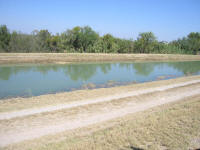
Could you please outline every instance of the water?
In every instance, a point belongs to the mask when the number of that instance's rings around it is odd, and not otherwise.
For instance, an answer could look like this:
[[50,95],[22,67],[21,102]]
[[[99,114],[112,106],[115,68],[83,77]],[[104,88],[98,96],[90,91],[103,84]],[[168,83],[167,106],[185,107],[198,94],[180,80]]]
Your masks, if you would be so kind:
[[24,96],[35,96],[44,94],[62,92],[66,91],[70,91],[85,88],[92,88],[107,87],[119,85],[124,85],[132,83],[136,83],[152,81],[157,80],[174,78],[187,75],[191,75],[200,74],[200,62],[195,61],[193,62],[156,62],[134,63],[131,62],[127,63],[122,62],[116,63],[93,63],[71,64],[60,65],[56,64],[35,65],[31,64],[21,65],[0,65],[0,99],[11,97]]

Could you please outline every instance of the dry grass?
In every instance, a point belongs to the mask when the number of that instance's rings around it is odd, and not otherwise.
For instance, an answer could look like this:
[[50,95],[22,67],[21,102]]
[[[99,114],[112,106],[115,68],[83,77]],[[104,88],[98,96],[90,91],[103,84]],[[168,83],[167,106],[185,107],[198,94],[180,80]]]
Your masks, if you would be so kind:
[[200,60],[200,56],[198,55],[190,55],[170,54],[114,54],[94,53],[0,53],[0,64],[23,63],[58,63],[60,64],[74,62],[85,62],[106,61],[171,61],[189,61]]
[[166,97],[181,92],[185,92],[189,89],[195,88],[199,88],[200,84],[199,83],[180,87],[166,90],[161,92],[154,92],[137,96],[128,97],[116,100],[113,100],[108,102],[104,102],[86,105],[72,108],[68,109],[63,109],[55,111],[36,114],[31,115],[18,118],[15,118],[7,120],[0,120],[0,129],[7,129],[15,131],[16,130],[25,130],[25,128],[33,128],[36,126],[50,126],[54,124],[61,124],[67,120],[72,120],[84,116],[89,116],[94,114],[98,114],[109,113],[113,111],[116,111],[121,108],[125,108],[130,105],[134,106],[135,105],[155,100],[161,97]]
[[118,94],[127,92],[154,88],[155,87],[165,86],[166,85],[178,83],[183,83],[187,81],[196,80],[200,79],[200,76],[191,76],[187,77],[183,77],[175,79],[166,80],[150,82],[137,84],[133,84],[125,86],[115,87],[109,88],[105,88],[89,90],[83,90],[68,92],[61,93],[55,94],[51,94],[38,96],[27,98],[14,98],[0,101],[0,112],[5,112],[14,111],[31,108],[37,108],[41,107],[54,105],[59,104],[68,103],[74,101],[79,101],[88,99],[92,99],[91,100],[95,98],[109,96],[117,93]]
[[102,150],[106,149],[110,150],[115,149],[128,149],[130,150],[134,148],[148,149],[152,150],[159,149],[179,149],[200,148],[200,143],[198,143],[200,136],[200,95],[188,98],[181,102],[168,104],[158,107],[146,111],[128,115],[122,118],[116,119],[100,124],[81,129],[71,132],[61,133],[61,134],[45,136],[45,137],[31,141],[26,141],[22,143],[10,146],[4,149],[17,149],[52,150],[56,149],[63,150],[68,150],[66,149],[75,150],[88,150],[93,149]]

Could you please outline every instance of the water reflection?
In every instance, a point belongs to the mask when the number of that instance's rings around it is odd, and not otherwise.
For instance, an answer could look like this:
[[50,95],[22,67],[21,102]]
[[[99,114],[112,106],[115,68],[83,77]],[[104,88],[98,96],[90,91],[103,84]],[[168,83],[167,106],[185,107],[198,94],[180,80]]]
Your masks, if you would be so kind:
[[88,80],[90,78],[96,73],[97,65],[92,64],[90,65],[80,65],[77,64],[73,65],[67,65],[66,68],[64,68],[66,76],[69,76],[72,80],[76,80],[75,81],[80,79],[81,80]]
[[154,68],[156,65],[160,65],[160,63],[156,64],[157,63],[135,63],[133,67],[133,69],[137,70],[136,71],[136,74],[140,75],[147,76],[152,72],[153,72]]
[[200,74],[200,62],[196,61],[192,62],[158,62],[136,63],[90,63],[58,65],[59,64],[37,65],[16,65],[0,66],[0,88],[0,94],[0,98],[17,96],[30,96],[67,91],[75,90],[83,88],[91,89],[92,88],[107,87],[126,84],[133,83],[143,82],[173,78],[180,76],[195,74]]
[[200,71],[200,62],[180,62],[172,63],[174,62],[170,62],[169,61],[168,66],[174,67],[173,68],[178,70],[182,72],[184,75],[191,74],[195,74]]
[[112,69],[113,66],[117,66],[119,70],[125,68],[128,70],[132,68],[135,72],[137,75],[146,76],[147,76],[153,72],[155,67],[163,68],[163,65],[166,65],[181,72],[185,75],[198,73],[200,70],[200,62],[196,61],[191,62],[158,62],[138,63],[111,63],[83,64],[77,64],[57,65],[53,64],[49,65],[28,65],[22,66],[18,65],[14,66],[0,66],[0,79],[3,80],[9,80],[11,76],[15,75],[19,73],[24,73],[32,71],[35,72],[39,72],[43,75],[46,75],[51,71],[57,72],[62,71],[64,72],[66,76],[75,81],[80,80],[88,80],[96,74],[98,69],[104,74],[105,74],[109,73]]

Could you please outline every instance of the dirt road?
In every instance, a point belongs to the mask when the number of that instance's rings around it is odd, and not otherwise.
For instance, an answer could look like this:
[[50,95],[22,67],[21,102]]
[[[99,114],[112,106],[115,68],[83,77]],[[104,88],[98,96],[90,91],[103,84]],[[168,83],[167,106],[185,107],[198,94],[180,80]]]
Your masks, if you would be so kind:
[[194,81],[189,81],[182,83],[168,85],[157,87],[152,88],[148,89],[135,91],[124,93],[117,94],[109,96],[97,98],[97,99],[88,99],[80,101],[73,102],[64,104],[65,103],[53,106],[49,106],[41,108],[30,109],[26,109],[19,111],[10,112],[6,113],[0,113],[0,120],[9,119],[11,119],[16,117],[20,117],[37,114],[40,113],[55,111],[63,109],[70,109],[70,108],[82,106],[92,104],[103,102],[104,102],[121,99],[124,98],[134,96],[145,94],[160,91],[164,91],[168,89],[184,86],[196,83],[200,83],[200,80],[192,80]]
[[39,138],[45,135],[55,134],[66,131],[84,127],[89,125],[96,124],[106,121],[125,116],[125,115],[145,110],[168,103],[183,100],[184,98],[200,94],[200,80],[195,79],[190,81],[179,83],[171,83],[170,85],[162,86],[155,87],[147,90],[139,89],[139,90],[121,94],[119,95],[111,95],[109,96],[91,100],[85,100],[73,102],[68,104],[66,103],[62,105],[55,106],[51,106],[38,109],[31,109],[21,110],[17,112],[5,112],[0,114],[1,118],[0,123],[0,146],[2,147],[6,146],[10,144],[17,143],[26,140],[30,140],[35,138]]

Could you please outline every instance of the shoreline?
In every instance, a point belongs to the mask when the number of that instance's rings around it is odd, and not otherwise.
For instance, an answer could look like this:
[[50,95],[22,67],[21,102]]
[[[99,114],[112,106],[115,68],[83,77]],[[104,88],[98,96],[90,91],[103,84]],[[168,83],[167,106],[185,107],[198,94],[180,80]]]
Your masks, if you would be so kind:
[[132,61],[133,62],[139,62],[143,61],[147,62],[151,61],[155,62],[156,61],[200,61],[200,55],[190,55],[170,54],[114,54],[108,53],[110,54],[104,53],[0,53],[0,65],[5,64],[17,64],[30,63],[34,63],[38,64],[39,63],[46,64],[50,63],[59,64],[78,63],[83,62],[117,62],[121,61],[126,62]]
[[143,90],[139,91],[128,92],[126,93],[116,94],[111,96],[107,96],[94,99],[86,99],[81,101],[77,101],[73,102],[60,104],[53,106],[47,106],[42,108],[42,107],[38,109],[27,109],[19,111],[10,112],[6,113],[0,113],[0,120],[9,119],[20,117],[22,117],[32,115],[43,113],[52,112],[65,109],[72,109],[76,107],[79,107],[87,105],[102,103],[108,102],[112,101],[126,98],[131,97],[144,95],[152,93],[160,92],[173,89],[179,88],[181,87],[194,85],[200,83],[200,80],[193,80],[195,81],[190,81],[182,83],[178,83],[173,85],[163,86],[150,89]]
[[[163,115],[163,107],[167,105],[173,106],[175,103],[178,107],[186,100],[193,107],[189,110],[193,110],[197,106],[195,116],[192,112],[184,119],[189,124],[191,123],[189,118],[193,117],[192,121],[199,116],[200,80],[200,75],[195,76],[190,76],[173,79],[156,81],[117,87],[75,91],[37,96],[29,98],[16,98],[4,101],[0,101],[0,148],[8,149],[29,149],[33,143],[39,143],[43,145],[50,141],[47,139],[52,139],[51,141],[53,145],[57,146],[57,139],[62,142],[65,142],[61,139],[67,137],[72,139],[75,138],[68,133],[74,132],[78,135],[82,134],[79,130],[86,132],[87,136],[91,136],[90,132],[94,131],[108,131],[109,126],[116,128],[118,124],[125,123],[124,120],[129,116],[139,116],[145,112],[151,113],[153,108],[162,110],[158,113],[162,119]],[[131,123],[129,128],[122,127],[123,131],[129,132],[133,130]],[[189,134],[191,138],[195,138],[194,134],[198,130],[188,130],[192,131],[193,135]],[[172,109],[168,113],[174,112],[175,115],[181,111]],[[186,109],[185,112],[189,109],[183,104],[183,107],[179,110]],[[198,98],[194,105],[192,101],[194,97]],[[150,120],[147,124],[152,123],[155,125],[155,129],[157,129],[156,124]],[[181,114],[175,118],[184,117],[183,113],[179,113]],[[167,124],[158,120],[157,120],[159,124]],[[97,127],[97,126],[101,126],[105,127],[105,130]],[[120,123],[115,123],[115,120],[120,120]],[[140,121],[134,119],[130,122]],[[34,149],[38,149],[40,147],[35,146]],[[170,113],[167,118],[171,118]],[[198,125],[198,123],[193,123],[193,125]],[[90,128],[88,130],[83,130],[86,128]],[[172,123],[176,128],[176,124]],[[109,137],[105,136],[106,140]],[[164,132],[167,130],[161,130]],[[25,148],[24,145],[28,145]]]
[[44,107],[48,106],[59,105],[66,103],[80,102],[85,100],[87,99],[91,100],[95,99],[99,99],[115,95],[117,94],[115,93],[120,94],[129,93],[134,91],[135,92],[142,90],[149,90],[166,86],[166,87],[175,84],[183,84],[187,82],[195,81],[200,80],[200,75],[193,75],[195,76],[180,77],[173,79],[163,80],[153,81],[149,82],[125,85],[106,88],[88,89],[84,89],[66,92],[62,92],[53,94],[47,94],[38,96],[34,96],[26,98],[21,97],[11,98],[0,100],[0,113],[8,112],[17,111],[24,109],[31,109]]
[[[162,86],[157,85],[158,91],[148,91],[151,93],[144,93],[144,88],[141,88],[137,91],[132,89],[131,91],[140,95],[121,95],[122,97],[115,98],[110,101],[104,101],[92,103],[91,104],[85,103],[81,106],[77,106],[68,109],[66,108],[59,110],[45,112],[41,112],[38,114],[31,114],[27,116],[19,116],[15,118],[2,118],[0,128],[1,126],[0,139],[0,146],[11,146],[22,142],[26,142],[33,141],[39,139],[43,140],[46,138],[43,136],[50,137],[55,136],[78,129],[81,129],[86,127],[105,123],[119,118],[123,119],[128,115],[133,115],[140,112],[147,111],[150,109],[158,107],[163,107],[163,105],[166,105],[180,101],[184,101],[185,99],[189,99],[196,96],[199,97],[200,87],[200,82],[195,79],[191,79],[191,81],[181,81],[181,83],[175,83],[174,80],[168,85]],[[77,104],[80,104],[80,101],[77,101]],[[41,111],[41,108],[37,109]]]

